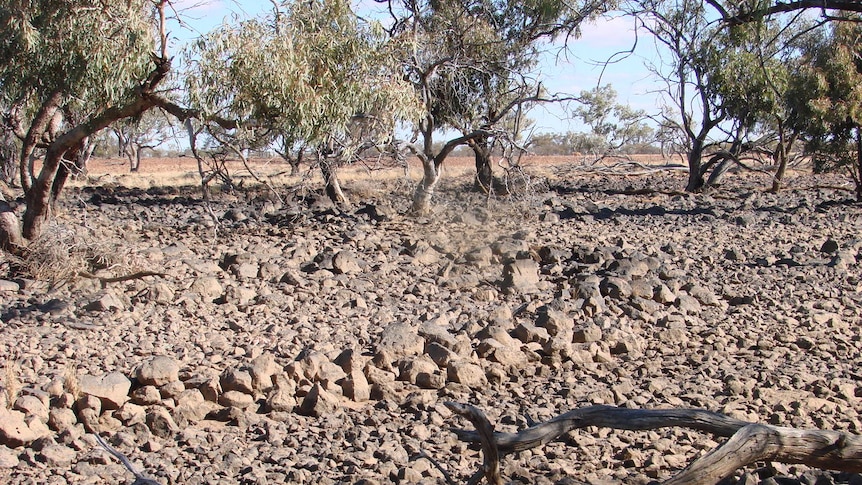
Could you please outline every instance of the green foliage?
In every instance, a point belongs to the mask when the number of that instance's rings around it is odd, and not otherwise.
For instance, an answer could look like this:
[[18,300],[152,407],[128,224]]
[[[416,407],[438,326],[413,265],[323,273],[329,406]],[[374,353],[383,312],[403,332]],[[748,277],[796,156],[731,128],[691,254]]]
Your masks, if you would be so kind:
[[150,55],[154,43],[150,13],[153,4],[147,0],[132,0],[117,2],[107,2],[100,0],[0,0],[0,95],[6,103],[17,103],[27,99],[31,108],[40,105],[53,91],[62,93],[68,105],[74,109],[90,111],[116,102],[129,94],[146,75],[151,67]]
[[835,23],[827,34],[808,45],[799,72],[799,82],[794,88],[793,97],[796,101],[793,107],[797,114],[795,120],[806,141],[806,150],[813,158],[816,170],[821,171],[843,168],[848,169],[857,186],[857,194],[862,200],[862,23]]
[[269,134],[277,134],[312,144],[320,144],[334,137],[344,136],[358,115],[390,127],[397,119],[414,118],[418,110],[411,88],[393,73],[390,48],[380,26],[363,23],[352,13],[346,0],[317,0],[311,1],[284,2],[267,16],[217,28],[194,45],[191,51],[186,85],[191,107],[201,111],[204,119],[215,116],[238,121],[237,138],[250,140]]
[[578,149],[577,151],[586,151],[603,154],[618,151],[628,145],[642,145],[650,143],[653,138],[654,130],[644,122],[647,114],[641,110],[634,110],[630,106],[617,103],[617,93],[610,84],[583,91],[580,95],[581,105],[575,109],[573,114],[578,117],[591,128],[591,141],[589,150]]

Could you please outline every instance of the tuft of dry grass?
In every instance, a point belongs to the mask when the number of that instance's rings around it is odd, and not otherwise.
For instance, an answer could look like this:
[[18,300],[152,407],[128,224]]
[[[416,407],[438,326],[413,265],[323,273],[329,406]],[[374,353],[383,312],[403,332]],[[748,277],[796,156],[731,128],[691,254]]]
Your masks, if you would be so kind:
[[63,376],[64,382],[64,390],[72,395],[77,400],[81,395],[80,386],[75,366],[70,364],[66,366]]
[[20,370],[16,363],[9,361],[5,367],[4,376],[2,387],[5,399],[5,405],[7,409],[11,409],[17,399],[22,388],[22,384],[18,377]]
[[91,273],[111,267],[124,267],[128,266],[122,254],[116,251],[117,246],[113,241],[90,234],[86,228],[54,221],[46,225],[40,237],[28,244],[23,255],[15,261],[19,273],[36,280],[46,282],[53,287],[59,286],[74,280],[83,273]]

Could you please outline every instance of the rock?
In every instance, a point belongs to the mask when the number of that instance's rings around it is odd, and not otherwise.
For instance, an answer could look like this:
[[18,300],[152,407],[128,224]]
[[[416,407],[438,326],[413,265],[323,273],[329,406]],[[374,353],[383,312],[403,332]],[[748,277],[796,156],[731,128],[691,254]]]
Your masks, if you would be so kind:
[[545,308],[537,321],[538,325],[545,328],[551,337],[563,334],[570,334],[574,329],[574,320],[565,313],[560,311],[549,308]]
[[219,297],[224,293],[224,289],[221,284],[218,278],[214,276],[204,276],[198,278],[194,281],[189,289],[191,293],[199,295],[202,300],[207,301],[212,301]]
[[[20,286],[18,283],[8,280],[0,279],[0,292],[17,292],[20,290]],[[17,463],[17,457],[16,460]]]
[[244,370],[230,369],[226,369],[222,374],[220,378],[220,382],[221,388],[226,392],[235,391],[250,395],[254,393],[253,379],[250,373]]
[[152,434],[161,438],[170,438],[178,431],[178,427],[172,416],[170,414],[165,408],[159,407],[153,407],[147,413],[145,421],[147,426]]
[[326,416],[335,412],[340,408],[340,400],[335,396],[327,391],[318,383],[313,386],[300,405],[299,412],[304,415],[316,417]]
[[16,468],[19,465],[20,461],[16,452],[12,450],[5,446],[1,446],[0,449],[0,470]]
[[49,427],[59,433],[63,433],[69,430],[77,424],[77,418],[74,412],[68,408],[50,408],[48,423]]
[[378,350],[382,350],[387,351],[396,356],[402,356],[417,355],[423,352],[425,342],[414,327],[404,323],[392,323],[385,328],[381,334],[380,340],[378,344]]
[[362,268],[355,254],[349,251],[340,251],[334,255],[332,260],[333,268],[336,274],[353,274],[361,272]]
[[123,302],[117,295],[110,291],[105,291],[100,294],[97,299],[90,301],[89,303],[85,304],[83,308],[88,311],[103,312],[113,310],[123,310],[126,306]]
[[32,418],[26,420],[24,413],[0,407],[0,444],[13,448],[20,446],[25,446],[38,439],[49,435],[50,431],[40,420]]
[[234,407],[242,409],[249,408],[255,404],[254,397],[249,394],[235,390],[229,390],[219,396],[218,403],[226,407]]
[[537,285],[540,281],[538,270],[539,270],[538,264],[534,261],[530,259],[519,259],[505,265],[503,275],[502,289],[507,292],[512,293],[533,293],[538,291]]
[[264,353],[251,361],[249,369],[252,379],[253,388],[260,391],[264,391],[273,386],[272,376],[281,370],[277,364],[273,355],[269,353]]
[[131,381],[125,376],[117,372],[115,372],[99,376],[83,375],[78,378],[79,389],[82,393],[100,398],[105,409],[117,409],[128,400],[128,396],[131,385]]
[[416,384],[417,376],[421,373],[433,374],[439,370],[436,364],[428,357],[424,355],[421,356],[411,357],[402,361],[400,366],[398,379],[404,381]]
[[371,389],[367,379],[362,371],[357,369],[352,371],[342,380],[341,385],[344,396],[356,402],[366,401],[370,399]]
[[600,290],[603,296],[606,296],[618,300],[626,300],[632,296],[632,288],[628,281],[619,277],[610,276],[601,281]]
[[161,402],[161,394],[155,386],[147,385],[134,390],[131,395],[131,399],[135,404],[144,405],[152,405]]
[[457,361],[449,364],[447,368],[447,376],[450,381],[462,384],[472,389],[480,389],[485,387],[489,384],[483,370],[480,366],[469,362],[461,361]]
[[822,245],[819,252],[826,253],[837,253],[840,248],[839,243],[832,238],[828,238]]
[[573,341],[576,343],[584,343],[597,342],[602,339],[602,329],[596,325],[590,325],[575,329]]
[[74,460],[76,456],[76,451],[68,447],[56,444],[51,444],[41,449],[37,456],[39,460],[43,462],[50,467],[55,468],[68,468]]
[[146,420],[146,408],[142,406],[130,402],[126,402],[120,409],[114,412],[114,416],[122,421],[127,428],[140,423],[144,423]]
[[158,387],[171,382],[179,380],[179,373],[180,367],[178,362],[173,358],[166,356],[156,356],[146,361],[135,370],[135,377],[138,382],[145,386],[154,386]]
[[513,331],[513,336],[524,343],[530,343],[534,342],[544,344],[551,340],[551,336],[548,330],[544,328],[535,326],[528,322],[521,322]]
[[20,411],[29,416],[35,416],[47,424],[49,417],[49,411],[41,399],[32,395],[24,395],[17,398],[13,406],[13,409]]

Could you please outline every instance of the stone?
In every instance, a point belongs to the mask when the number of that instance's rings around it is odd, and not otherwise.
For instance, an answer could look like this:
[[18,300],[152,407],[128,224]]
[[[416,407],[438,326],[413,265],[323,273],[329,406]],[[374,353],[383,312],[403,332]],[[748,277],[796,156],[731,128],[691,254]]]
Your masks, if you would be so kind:
[[340,407],[340,401],[338,397],[328,392],[317,382],[305,397],[302,402],[299,409],[300,414],[316,417],[322,417],[336,412]]
[[602,280],[600,286],[600,290],[603,296],[618,300],[626,300],[632,296],[632,288],[628,281],[620,277],[609,276]]
[[511,293],[519,293],[526,294],[538,292],[537,286],[540,281],[538,264],[534,261],[530,259],[519,259],[504,265],[502,287],[504,291]]
[[128,400],[128,396],[131,385],[131,381],[124,375],[118,372],[114,372],[99,376],[83,375],[78,378],[78,383],[80,391],[84,394],[100,398],[105,409],[117,409]]
[[353,274],[361,272],[362,268],[355,254],[349,251],[340,251],[334,255],[332,261],[334,272],[337,274]]
[[586,343],[597,342],[602,339],[602,329],[596,325],[588,325],[586,326],[575,329],[573,340],[576,343]]
[[144,405],[152,405],[161,402],[161,395],[159,391],[155,386],[147,385],[134,390],[131,394],[131,399],[135,404]]
[[20,461],[16,452],[4,446],[0,448],[0,470],[7,469],[11,469],[15,468],[19,465]]
[[220,395],[218,401],[219,404],[226,407],[234,407],[244,409],[248,408],[254,405],[255,403],[254,397],[249,394],[239,391],[233,390],[229,390]]
[[224,289],[221,284],[219,279],[214,276],[204,276],[198,278],[194,281],[189,289],[189,291],[200,296],[201,299],[207,301],[212,301],[219,297],[224,293]]
[[178,380],[167,383],[158,388],[159,393],[162,398],[167,399],[173,398],[186,390],[184,383]]
[[177,432],[179,428],[167,409],[160,407],[152,407],[147,413],[145,420],[147,426],[152,434],[161,438],[170,438]]
[[565,313],[554,309],[547,308],[540,314],[540,318],[536,321],[538,325],[545,328],[551,337],[561,334],[571,333],[574,329],[574,320]]
[[144,423],[146,420],[146,408],[131,402],[126,402],[120,409],[114,412],[114,416],[118,419],[122,421],[127,428],[140,423]]
[[447,376],[450,381],[464,385],[472,389],[479,389],[487,386],[488,382],[483,370],[479,365],[464,361],[451,362],[447,368]]
[[84,305],[84,309],[88,311],[101,312],[116,310],[123,310],[126,306],[120,297],[110,291],[105,291],[100,294],[97,299],[91,301]]
[[356,402],[362,402],[370,399],[371,389],[367,379],[362,371],[357,369],[352,371],[342,380],[341,385],[344,396]]
[[826,253],[836,253],[840,248],[839,243],[835,240],[829,237],[822,245],[819,252]]
[[20,411],[29,416],[34,416],[40,419],[45,423],[48,423],[49,411],[41,399],[32,395],[24,395],[17,398],[13,406],[13,409]]
[[281,370],[277,364],[273,355],[269,353],[263,353],[251,361],[249,369],[252,379],[252,385],[255,390],[264,391],[272,387],[273,383],[272,376]]
[[439,370],[436,364],[428,357],[424,355],[404,359],[399,367],[399,373],[398,380],[405,381],[415,384],[418,374],[423,373],[433,373]]
[[221,388],[226,392],[235,391],[250,395],[254,393],[253,379],[250,373],[245,370],[227,369],[221,374],[220,381]]
[[513,331],[513,336],[521,341],[521,342],[526,343],[536,342],[542,344],[548,342],[552,337],[546,328],[538,327],[528,322],[521,322]]
[[[20,290],[20,286],[17,282],[2,279],[0,279],[0,292],[17,292]],[[16,460],[17,463],[17,457]]]
[[63,433],[69,430],[77,424],[77,418],[74,412],[68,408],[52,408],[49,412],[48,424],[50,428],[54,430],[58,433]]
[[74,460],[76,456],[76,451],[66,446],[55,444],[51,444],[41,449],[37,457],[41,461],[50,467],[55,468],[68,468]]
[[377,349],[387,351],[396,356],[402,356],[417,355],[422,353],[424,349],[425,341],[418,333],[416,329],[408,324],[399,322],[388,325],[383,331]]
[[49,435],[50,431],[42,422],[37,419],[26,420],[23,412],[8,409],[4,407],[0,407],[0,444],[13,448],[20,446],[25,446],[38,439]]
[[135,371],[135,377],[138,382],[145,386],[149,385],[158,387],[171,382],[179,380],[179,373],[180,367],[178,362],[173,358],[166,356],[155,356],[137,367]]

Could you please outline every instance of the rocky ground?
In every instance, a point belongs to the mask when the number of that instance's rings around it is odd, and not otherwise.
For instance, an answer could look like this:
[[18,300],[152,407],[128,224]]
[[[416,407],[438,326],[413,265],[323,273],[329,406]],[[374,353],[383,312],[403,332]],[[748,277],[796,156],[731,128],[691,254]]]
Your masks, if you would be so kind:
[[[763,192],[768,180],[753,175],[732,177],[721,191],[696,195],[673,192],[684,184],[679,172],[632,177],[585,175],[558,167],[523,197],[490,199],[466,192],[467,179],[447,179],[429,217],[405,217],[411,183],[349,183],[354,206],[339,210],[313,192],[287,194],[283,200],[263,192],[217,193],[212,206],[217,225],[191,189],[84,188],[70,192],[53,232],[56,246],[90,247],[93,274],[54,284],[10,275],[0,282],[0,383],[0,483],[131,483],[135,478],[86,431],[96,431],[149,476],[164,484],[309,483],[444,483],[444,477],[425,453],[462,483],[482,463],[479,452],[458,441],[449,427],[471,427],[442,404],[449,400],[481,407],[500,430],[513,431],[580,406],[600,403],[635,408],[698,407],[764,423],[861,433],[862,206],[849,202],[851,193],[826,186],[841,180],[798,175],[780,195]],[[722,439],[682,428],[637,432],[589,428],[568,433],[563,440],[503,459],[504,477],[516,483],[643,483],[666,479],[720,443]],[[739,472],[725,483],[862,483],[862,477],[760,462]],[[140,271],[159,273],[121,281],[102,279]],[[56,261],[41,272],[68,275]],[[16,266],[6,258],[0,267],[7,274]]]

